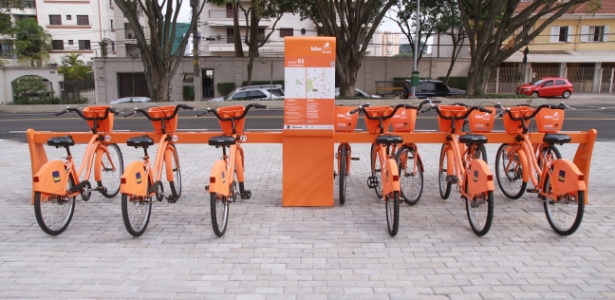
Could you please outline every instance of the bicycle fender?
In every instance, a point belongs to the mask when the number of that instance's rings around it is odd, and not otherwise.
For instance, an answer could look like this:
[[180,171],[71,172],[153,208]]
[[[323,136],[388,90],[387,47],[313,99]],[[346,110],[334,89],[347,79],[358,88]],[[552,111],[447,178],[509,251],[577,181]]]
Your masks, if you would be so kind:
[[480,159],[475,159],[471,161],[468,171],[468,176],[467,180],[468,188],[468,195],[477,195],[485,192],[494,190],[493,176],[490,170],[488,164],[484,160]]
[[67,185],[68,175],[65,169],[64,161],[58,160],[53,160],[44,164],[34,176],[33,181],[33,191],[38,192],[59,195],[64,195],[67,191]]
[[[385,188],[387,194],[394,191],[400,191],[399,172],[396,161],[393,159],[389,159],[387,162],[387,167],[385,171],[386,172],[385,177],[385,182],[383,186],[383,195],[385,192]],[[386,188],[387,186],[390,188]]]
[[226,169],[226,165],[224,161],[219,160],[214,163],[209,178],[210,178],[209,183],[209,193],[216,193],[221,195],[228,196],[229,194],[229,180],[232,178],[233,174],[228,174]]
[[144,197],[147,196],[147,191],[148,179],[146,173],[144,172],[145,168],[144,163],[140,161],[134,161],[127,166],[121,178],[120,193],[124,194],[140,196]]
[[565,159],[558,159],[553,162],[553,171],[550,180],[554,195],[559,195],[578,192],[576,191],[586,191],[587,189],[585,182],[583,173],[579,169],[572,161]]

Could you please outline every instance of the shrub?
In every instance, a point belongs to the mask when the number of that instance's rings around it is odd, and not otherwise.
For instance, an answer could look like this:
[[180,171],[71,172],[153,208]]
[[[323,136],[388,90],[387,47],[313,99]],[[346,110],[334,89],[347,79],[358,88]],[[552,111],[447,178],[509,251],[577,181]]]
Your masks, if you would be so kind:
[[190,85],[184,85],[182,88],[182,92],[183,100],[186,101],[194,101],[195,92],[194,91],[194,87]]
[[217,85],[217,89],[220,94],[224,96],[231,92],[232,91],[236,88],[236,84],[233,82],[229,82],[231,83],[218,83]]

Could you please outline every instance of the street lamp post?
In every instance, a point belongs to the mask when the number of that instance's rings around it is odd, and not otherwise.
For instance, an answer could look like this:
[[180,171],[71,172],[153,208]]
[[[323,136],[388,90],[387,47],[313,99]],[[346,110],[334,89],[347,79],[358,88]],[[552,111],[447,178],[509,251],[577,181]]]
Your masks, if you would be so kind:
[[414,62],[413,66],[412,79],[412,98],[416,98],[416,87],[419,83],[418,64],[418,50],[420,42],[420,0],[417,0],[416,18],[415,39],[413,58]]

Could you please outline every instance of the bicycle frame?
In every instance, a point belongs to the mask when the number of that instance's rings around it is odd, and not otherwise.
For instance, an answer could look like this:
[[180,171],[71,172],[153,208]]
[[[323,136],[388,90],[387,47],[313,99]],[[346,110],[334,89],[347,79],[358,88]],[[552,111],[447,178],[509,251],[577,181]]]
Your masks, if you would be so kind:
[[382,196],[382,200],[384,201],[385,196],[390,194],[396,191],[400,192],[399,171],[396,161],[392,157],[391,153],[395,153],[398,145],[385,146],[381,144],[376,144],[376,158],[379,162],[381,167],[384,167],[385,172],[381,172]]
[[[214,163],[210,175],[209,192],[218,194],[226,197],[230,196],[231,192],[230,188],[235,181],[235,174],[237,177],[237,182],[244,182],[244,170],[243,149],[240,145],[238,139],[237,144],[229,146],[229,154],[227,154],[225,148],[223,150],[223,154],[222,158]],[[232,136],[237,139],[236,135]],[[230,175],[230,179],[226,177]]]
[[[458,190],[461,195],[473,201],[476,196],[488,191],[494,191],[493,176],[486,162],[481,159],[473,159],[471,151],[474,147],[467,147],[459,142],[459,135],[452,133],[447,133],[447,161],[447,175],[454,175],[457,179]],[[467,186],[467,193],[466,190],[466,184]]]

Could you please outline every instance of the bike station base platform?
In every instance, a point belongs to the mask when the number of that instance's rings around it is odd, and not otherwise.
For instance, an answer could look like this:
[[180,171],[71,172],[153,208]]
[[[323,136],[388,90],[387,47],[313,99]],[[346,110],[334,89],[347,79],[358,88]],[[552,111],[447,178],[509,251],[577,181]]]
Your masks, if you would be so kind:
[[[76,143],[87,143],[93,134],[86,132],[38,132],[28,128],[26,133],[29,146],[32,170],[32,174],[36,173],[44,163],[48,161],[44,146],[49,138],[64,135],[71,135]],[[586,196],[586,204],[589,200],[589,179],[591,160],[597,133],[595,129],[581,132],[571,132],[563,131],[559,133],[568,134],[571,138],[571,144],[578,144],[573,161],[583,174],[588,190]],[[295,135],[282,132],[245,132],[245,143],[283,143],[284,155],[295,155],[285,153],[288,151],[299,154],[292,159],[300,159],[310,162],[310,152],[305,149],[314,149],[300,143],[289,149],[285,148],[285,138],[291,139],[301,139],[301,134]],[[330,157],[322,156],[324,160],[330,160],[329,164],[325,161],[311,162],[313,164],[321,164],[327,167],[333,165],[333,143],[345,142],[350,143],[370,143],[374,141],[375,135],[363,132],[349,133],[335,133],[331,130],[331,134],[325,136],[334,138],[314,147],[332,147],[322,150],[331,153]],[[332,206],[329,195],[333,193],[331,180],[333,172],[329,170],[327,174],[323,173],[314,174],[313,178],[320,178],[329,182],[322,181],[324,193],[324,202],[313,202],[286,200],[286,206]],[[405,143],[434,143],[441,144],[445,142],[446,134],[441,132],[413,132],[411,133],[391,133],[402,137]],[[211,137],[221,135],[221,132],[178,132],[173,134],[177,139],[176,144],[206,144]],[[128,138],[146,134],[158,141],[161,135],[151,132],[112,132],[108,134],[112,143],[124,144]],[[488,143],[493,144],[510,143],[514,141],[514,136],[503,132],[483,133],[488,139]],[[544,133],[530,133],[532,143],[540,143],[544,137]],[[291,179],[283,184],[295,184],[301,180],[301,173],[293,174]],[[292,190],[292,195],[314,192],[314,190]],[[316,143],[322,136],[317,139],[313,139],[308,143]],[[308,165],[300,170],[310,169]],[[285,186],[286,191],[294,189]],[[180,157],[180,161],[186,161]]]

